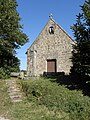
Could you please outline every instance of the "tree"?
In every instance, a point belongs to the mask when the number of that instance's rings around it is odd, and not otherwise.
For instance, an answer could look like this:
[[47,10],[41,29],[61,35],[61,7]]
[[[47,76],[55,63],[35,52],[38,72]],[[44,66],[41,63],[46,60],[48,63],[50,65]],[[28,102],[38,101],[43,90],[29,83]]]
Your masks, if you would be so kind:
[[[11,65],[11,68],[15,68],[15,63],[17,67],[17,71],[18,70],[19,64],[20,63],[17,57],[16,56],[16,49],[20,48],[21,46],[25,44],[28,40],[27,36],[22,31],[22,25],[20,23],[21,18],[20,18],[18,13],[17,10],[17,4],[16,0],[0,0],[0,67],[8,69],[6,68],[8,68],[9,70]],[[9,68],[8,67],[9,65]]]
[[74,45],[73,56],[72,58],[73,66],[71,69],[71,73],[75,73],[81,76],[85,76],[90,74],[90,0],[87,1],[86,0],[83,6],[81,6],[82,13],[78,13],[80,14],[78,15],[77,16],[76,22],[71,28],[73,31],[76,42],[76,45]]

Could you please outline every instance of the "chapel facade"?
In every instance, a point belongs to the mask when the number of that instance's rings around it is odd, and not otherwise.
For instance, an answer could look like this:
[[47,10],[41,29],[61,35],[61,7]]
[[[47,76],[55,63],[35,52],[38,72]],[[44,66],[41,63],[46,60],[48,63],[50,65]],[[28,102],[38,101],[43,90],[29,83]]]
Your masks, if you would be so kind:
[[72,55],[73,45],[75,44],[71,37],[63,30],[61,26],[56,23],[51,17],[41,32],[33,43],[27,50],[27,75],[30,76],[39,76],[44,74],[45,73],[52,73],[65,72],[63,73],[68,74],[70,73],[70,69],[72,65],[71,59]]

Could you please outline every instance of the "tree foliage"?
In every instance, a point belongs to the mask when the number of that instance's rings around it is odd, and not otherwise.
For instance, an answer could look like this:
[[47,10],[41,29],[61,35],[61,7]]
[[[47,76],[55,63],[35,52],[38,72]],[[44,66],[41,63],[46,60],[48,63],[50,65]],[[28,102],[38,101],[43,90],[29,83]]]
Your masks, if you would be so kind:
[[81,6],[82,13],[79,13],[79,15],[77,15],[76,23],[71,27],[73,31],[74,35],[77,45],[74,46],[72,61],[73,63],[73,67],[71,68],[71,72],[74,73],[75,73],[82,76],[89,75],[90,73],[90,0],[87,1],[86,0],[83,6]]
[[14,69],[15,67],[17,71],[19,68],[19,66],[20,62],[16,56],[16,49],[20,48],[21,46],[25,44],[28,40],[27,36],[22,31],[22,25],[20,23],[21,18],[20,18],[18,13],[17,10],[17,4],[16,0],[0,0],[0,67],[5,68],[7,69],[9,66]]

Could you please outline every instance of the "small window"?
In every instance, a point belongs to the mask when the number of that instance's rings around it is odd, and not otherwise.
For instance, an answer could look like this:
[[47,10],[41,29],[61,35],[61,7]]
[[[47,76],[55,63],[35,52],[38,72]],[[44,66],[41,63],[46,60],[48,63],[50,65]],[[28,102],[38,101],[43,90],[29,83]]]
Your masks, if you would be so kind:
[[52,34],[54,34],[54,29],[52,25],[49,29],[49,33]]

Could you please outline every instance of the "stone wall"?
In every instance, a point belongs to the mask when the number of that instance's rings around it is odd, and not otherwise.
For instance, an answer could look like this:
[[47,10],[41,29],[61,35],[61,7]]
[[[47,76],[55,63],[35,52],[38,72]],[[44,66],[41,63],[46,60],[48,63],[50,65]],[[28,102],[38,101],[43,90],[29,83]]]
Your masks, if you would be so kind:
[[[38,76],[43,74],[43,72],[47,72],[47,59],[56,59],[57,65],[57,72],[66,72],[64,73],[69,74],[70,70],[71,65],[72,67],[71,59],[70,59],[72,55],[71,53],[72,51],[72,46],[74,43],[70,36],[53,20],[51,18],[39,35],[32,45],[28,50],[27,53],[27,67],[28,75],[31,76]],[[53,26],[54,32],[54,34],[50,34],[49,30],[51,26]]]

